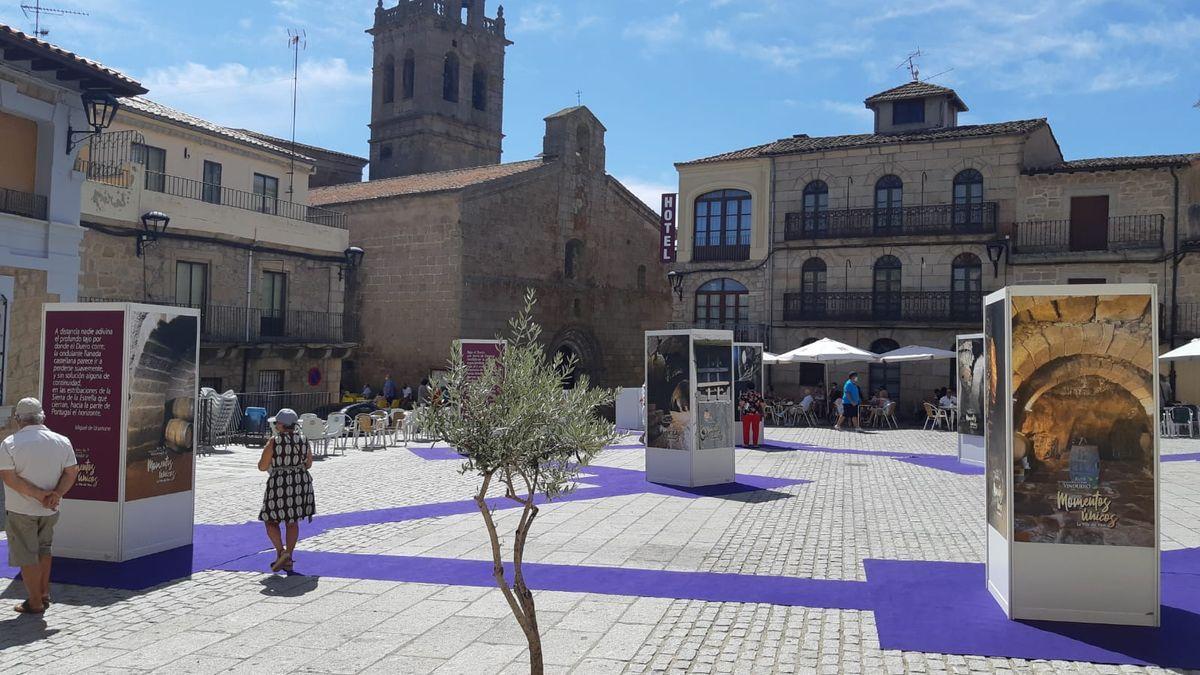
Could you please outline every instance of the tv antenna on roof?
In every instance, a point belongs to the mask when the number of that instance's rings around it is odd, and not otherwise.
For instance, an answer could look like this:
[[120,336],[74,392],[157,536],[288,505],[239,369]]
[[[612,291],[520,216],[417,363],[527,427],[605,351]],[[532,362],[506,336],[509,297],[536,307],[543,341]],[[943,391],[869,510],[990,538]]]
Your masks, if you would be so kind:
[[305,29],[288,29],[288,46],[293,52],[293,89],[292,106],[291,153],[289,175],[289,196],[294,196],[295,158],[296,152],[296,131],[298,88],[298,64],[299,52],[306,49],[307,41]]
[[923,55],[918,46],[915,51],[910,53],[897,67],[897,69],[906,68],[909,70],[913,82],[920,81],[919,72],[919,66],[916,60]]
[[66,9],[43,7],[40,4],[40,0],[35,0],[34,4],[21,4],[20,6],[26,18],[34,20],[34,35],[40,37],[44,37],[49,34],[49,30],[40,28],[40,19],[43,14],[51,16],[87,16],[87,12]]

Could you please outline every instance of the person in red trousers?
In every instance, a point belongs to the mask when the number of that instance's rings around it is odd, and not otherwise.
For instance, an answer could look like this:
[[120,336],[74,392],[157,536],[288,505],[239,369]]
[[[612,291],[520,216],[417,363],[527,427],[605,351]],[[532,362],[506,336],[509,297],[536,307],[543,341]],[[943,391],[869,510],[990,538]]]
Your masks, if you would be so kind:
[[742,432],[743,444],[748,447],[757,448],[759,444],[759,433],[764,411],[764,401],[760,393],[756,391],[754,385],[750,384],[748,389],[744,392],[739,401],[740,409],[742,413]]

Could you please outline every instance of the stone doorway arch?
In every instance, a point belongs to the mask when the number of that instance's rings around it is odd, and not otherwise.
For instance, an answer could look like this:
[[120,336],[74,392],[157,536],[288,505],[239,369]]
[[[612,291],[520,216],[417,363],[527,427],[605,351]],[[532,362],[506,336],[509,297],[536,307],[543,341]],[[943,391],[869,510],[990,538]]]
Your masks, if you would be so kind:
[[551,358],[561,353],[564,357],[573,356],[576,360],[574,369],[566,378],[564,388],[572,388],[578,381],[581,376],[586,375],[593,384],[601,381],[605,370],[599,344],[589,329],[578,327],[569,327],[561,330],[550,340],[548,353]]

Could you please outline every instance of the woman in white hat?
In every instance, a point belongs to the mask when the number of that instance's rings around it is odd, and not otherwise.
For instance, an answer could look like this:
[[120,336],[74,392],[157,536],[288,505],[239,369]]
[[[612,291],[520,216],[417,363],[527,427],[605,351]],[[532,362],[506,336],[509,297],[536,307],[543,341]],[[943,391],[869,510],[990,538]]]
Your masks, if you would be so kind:
[[[275,415],[275,435],[267,442],[258,465],[259,470],[269,472],[263,503],[259,519],[265,522],[268,537],[276,549],[277,557],[270,569],[274,572],[293,570],[292,555],[299,536],[299,521],[304,518],[311,520],[315,512],[315,500],[310,470],[313,460],[309,443],[296,425],[299,416],[292,410],[284,408]],[[280,523],[286,524],[286,546],[280,532]]]

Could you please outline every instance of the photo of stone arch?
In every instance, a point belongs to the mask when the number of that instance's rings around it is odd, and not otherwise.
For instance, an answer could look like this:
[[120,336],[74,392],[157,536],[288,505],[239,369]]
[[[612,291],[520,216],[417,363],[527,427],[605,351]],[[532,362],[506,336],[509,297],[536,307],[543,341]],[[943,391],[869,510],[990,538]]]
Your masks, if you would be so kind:
[[1152,295],[1147,294],[1068,296],[1012,296],[1013,485],[1014,541],[1151,547],[1155,545],[1155,431],[1157,404],[1154,389],[1155,342]]
[[694,419],[690,397],[690,343],[687,335],[647,336],[646,391],[646,447],[651,448],[689,450],[693,449]]

